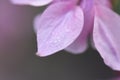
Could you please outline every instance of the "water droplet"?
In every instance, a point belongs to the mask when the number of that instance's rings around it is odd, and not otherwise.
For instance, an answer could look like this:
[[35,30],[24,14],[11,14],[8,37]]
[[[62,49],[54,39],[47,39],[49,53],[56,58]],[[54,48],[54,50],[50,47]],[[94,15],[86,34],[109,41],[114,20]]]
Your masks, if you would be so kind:
[[59,47],[60,46],[61,38],[62,37],[57,37],[54,39],[50,39],[52,40],[48,42],[51,44],[51,47]]

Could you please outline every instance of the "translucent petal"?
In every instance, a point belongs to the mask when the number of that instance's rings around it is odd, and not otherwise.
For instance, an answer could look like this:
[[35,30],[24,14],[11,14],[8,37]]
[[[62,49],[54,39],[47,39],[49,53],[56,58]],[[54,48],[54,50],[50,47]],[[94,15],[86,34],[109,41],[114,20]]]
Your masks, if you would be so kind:
[[87,48],[88,47],[87,43],[86,39],[87,41],[87,36],[85,35],[81,35],[80,33],[80,36],[70,45],[66,48],[65,49],[65,50],[74,54],[79,54],[84,52]]
[[59,2],[61,3],[57,3],[50,6],[46,10],[41,16],[39,19],[34,19],[37,20],[35,24],[37,36],[38,50],[37,55],[41,56],[45,56],[50,55],[63,49],[70,45],[79,35],[81,33],[83,26],[84,19],[83,14],[83,13],[80,7],[75,7],[75,6],[71,4],[73,3],[63,2]]
[[95,10],[96,12],[94,26],[94,31],[93,35],[95,46],[99,52],[103,59],[106,64],[107,65],[111,67],[112,69],[116,70],[120,70],[120,34],[119,36],[120,32],[120,16],[118,15],[114,12],[108,8],[104,7],[99,5],[100,6],[96,6],[96,10]]
[[92,7],[93,9],[93,0],[90,1],[84,0],[80,6],[81,6],[84,12],[84,26],[82,31],[78,38],[69,46],[65,49],[65,50],[70,52],[74,54],[77,54],[82,53],[87,49],[88,45],[87,41],[88,43],[88,36],[92,33],[93,25],[93,20],[94,16],[93,18],[94,15]]

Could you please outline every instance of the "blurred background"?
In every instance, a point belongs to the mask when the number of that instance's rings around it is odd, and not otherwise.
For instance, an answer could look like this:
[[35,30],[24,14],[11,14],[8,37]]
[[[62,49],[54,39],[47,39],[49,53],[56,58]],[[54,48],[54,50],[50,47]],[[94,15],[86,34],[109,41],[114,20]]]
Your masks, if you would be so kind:
[[[115,77],[119,77],[120,73],[112,70],[104,64],[103,60],[102,59],[97,51],[91,48],[90,48],[83,54],[77,55],[73,55],[64,51],[62,51],[56,54],[46,57],[42,58],[35,55],[37,47],[36,46],[36,38],[35,34],[33,30],[33,20],[35,16],[39,13],[43,11],[43,9],[34,7],[26,6],[20,6],[11,4],[9,0],[0,0],[0,80],[120,80],[120,79],[112,79]],[[117,5],[117,9],[115,6],[114,9],[116,12],[120,13],[120,5]],[[114,3],[114,5],[116,4],[118,3]]]

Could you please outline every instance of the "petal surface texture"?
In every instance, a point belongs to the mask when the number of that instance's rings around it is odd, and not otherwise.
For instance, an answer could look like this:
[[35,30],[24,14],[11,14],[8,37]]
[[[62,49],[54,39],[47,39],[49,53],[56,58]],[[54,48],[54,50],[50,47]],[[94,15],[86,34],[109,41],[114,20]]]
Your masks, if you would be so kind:
[[94,26],[94,30],[93,35],[95,46],[99,52],[103,59],[106,65],[107,65],[113,69],[116,70],[120,70],[120,16],[108,8],[98,5],[97,7],[96,5],[95,13],[96,11]]
[[84,13],[84,26],[82,31],[78,38],[69,46],[65,49],[65,50],[74,54],[78,54],[82,53],[87,49],[88,45],[87,41],[88,39],[88,37],[92,30],[93,24],[92,26],[93,22],[93,18],[94,14],[92,10],[93,6],[93,0],[89,1],[87,0],[85,0],[81,2],[81,6],[79,6],[83,9]]
[[52,5],[48,7],[44,13],[43,13],[39,19],[37,18],[35,22],[37,37],[38,46],[38,50],[37,55],[42,56],[47,56],[52,54],[58,51],[62,50],[68,46],[78,37],[82,30],[84,21],[83,13],[80,7],[75,7],[75,5],[71,2],[60,2],[58,3],[52,4]]
[[25,5],[40,6],[46,5],[53,1],[54,0],[11,0],[14,4]]

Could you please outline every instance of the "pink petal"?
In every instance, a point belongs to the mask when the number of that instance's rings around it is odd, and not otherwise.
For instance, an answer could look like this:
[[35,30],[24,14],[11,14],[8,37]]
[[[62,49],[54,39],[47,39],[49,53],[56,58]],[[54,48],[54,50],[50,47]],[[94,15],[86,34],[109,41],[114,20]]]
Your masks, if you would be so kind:
[[65,50],[74,54],[77,54],[82,53],[86,50],[88,46],[86,41],[87,39],[86,35],[81,35],[80,33],[80,36],[70,45],[66,48],[65,49]]
[[96,10],[95,10],[96,12],[94,26],[94,31],[93,35],[95,46],[100,53],[100,54],[104,60],[105,63],[113,69],[116,70],[120,70],[120,34],[119,36],[120,32],[120,16],[115,13],[108,8],[106,8],[102,6],[98,5],[100,6],[96,6]]
[[111,8],[111,0],[95,0],[95,4],[97,5],[101,5]]
[[54,0],[11,0],[14,4],[25,5],[40,6],[42,6],[48,4]]
[[75,6],[71,4],[73,3],[64,2],[61,2],[54,4],[49,7],[43,14],[42,16],[41,14],[41,18],[37,19],[36,19],[38,23],[34,24],[37,26],[35,26],[37,30],[37,34],[38,50],[37,55],[41,56],[45,56],[50,55],[65,48],[71,44],[79,35],[80,34],[83,27],[83,21],[84,21],[83,17],[83,13],[80,7],[75,7]]
[[88,45],[87,41],[88,39],[89,34],[91,34],[93,25],[93,17],[94,19],[93,15],[94,16],[93,12],[92,8],[93,10],[93,0],[89,1],[88,0],[84,0],[84,2],[83,0],[80,6],[82,7],[82,8],[84,12],[84,18],[85,16],[84,21],[84,26],[82,31],[78,38],[69,46],[65,49],[65,50],[74,54],[77,54],[82,53],[87,49]]

